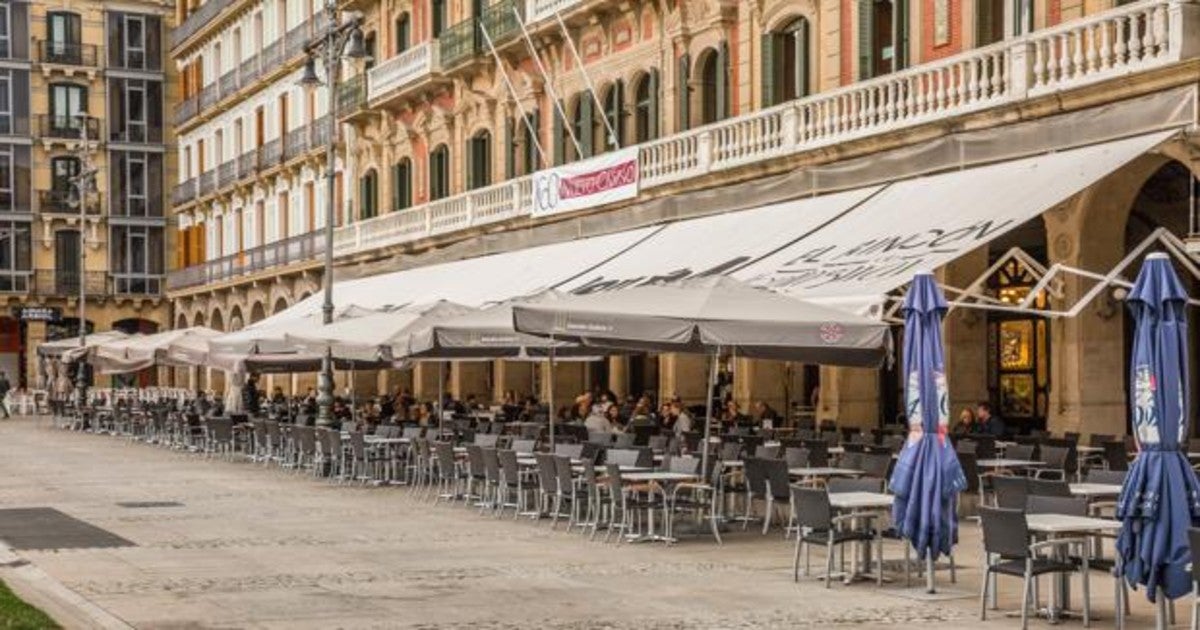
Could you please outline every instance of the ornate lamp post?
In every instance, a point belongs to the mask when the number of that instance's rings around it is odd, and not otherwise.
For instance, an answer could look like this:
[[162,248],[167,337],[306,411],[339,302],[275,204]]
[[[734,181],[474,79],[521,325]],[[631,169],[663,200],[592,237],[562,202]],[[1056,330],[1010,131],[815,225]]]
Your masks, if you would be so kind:
[[[332,289],[335,210],[335,179],[334,174],[335,150],[339,137],[339,126],[337,122],[337,90],[343,61],[363,62],[367,57],[362,29],[363,15],[356,11],[340,11],[335,2],[326,0],[323,10],[325,16],[324,31],[316,34],[306,47],[307,61],[299,84],[310,91],[324,84],[316,72],[318,63],[323,65],[327,84],[328,112],[330,135],[326,148],[325,173],[327,191],[324,236],[323,302],[322,311],[324,324],[332,323],[334,309]],[[332,425],[333,385],[333,360],[331,350],[326,348],[318,379],[318,407],[317,426]]]
[[[86,347],[86,255],[87,250],[86,235],[87,213],[90,199],[96,191],[96,177],[98,170],[91,162],[92,141],[88,136],[88,114],[80,113],[73,116],[80,126],[80,141],[75,151],[80,165],[79,172],[70,179],[71,186],[69,205],[79,209],[80,229],[79,233],[80,247],[78,313],[78,331],[81,350]],[[86,404],[87,396],[87,381],[85,356],[81,356],[76,367],[76,383],[78,406],[81,414]]]

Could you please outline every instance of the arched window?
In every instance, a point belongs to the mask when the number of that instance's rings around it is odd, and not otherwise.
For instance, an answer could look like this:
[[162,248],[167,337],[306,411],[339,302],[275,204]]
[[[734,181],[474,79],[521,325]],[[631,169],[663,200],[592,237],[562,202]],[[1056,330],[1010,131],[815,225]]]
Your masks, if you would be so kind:
[[907,67],[909,35],[908,28],[908,0],[859,0],[858,14],[859,54],[859,79],[866,79],[891,73]]
[[603,100],[604,110],[602,114],[603,118],[598,118],[594,134],[596,141],[596,152],[600,153],[617,148],[624,142],[625,105],[624,107],[625,93],[624,84],[621,80],[617,80],[607,89]]
[[568,155],[573,155],[573,160],[585,159],[593,155],[593,102],[590,93],[584,92],[577,95],[575,99],[575,106],[572,111],[572,131],[579,145],[577,150],[568,136],[566,142],[571,151],[564,152]]
[[399,54],[406,51],[410,47],[411,37],[411,22],[409,13],[405,12],[396,18],[394,25],[395,31],[395,53]]
[[636,84],[634,110],[634,139],[638,144],[658,138],[659,104],[659,75],[657,69],[652,69],[647,73],[642,75]]
[[727,47],[723,42],[718,48],[706,50],[702,55],[699,65],[699,72],[700,124],[707,124],[723,120],[729,116],[728,62]]
[[378,177],[375,169],[368,169],[360,180],[360,219],[369,219],[378,215]]
[[780,30],[763,35],[763,102],[765,106],[775,105],[809,95],[810,39],[810,32],[808,20],[800,16],[785,25]]
[[443,144],[437,146],[429,155],[429,197],[431,201],[441,199],[448,196],[450,187],[449,180],[450,171],[449,166],[449,151],[447,145]]
[[467,183],[468,189],[475,189],[488,186],[491,182],[491,133],[486,130],[481,130],[468,140],[468,158]]
[[392,166],[392,211],[402,210],[412,206],[412,167],[410,158],[405,157]]

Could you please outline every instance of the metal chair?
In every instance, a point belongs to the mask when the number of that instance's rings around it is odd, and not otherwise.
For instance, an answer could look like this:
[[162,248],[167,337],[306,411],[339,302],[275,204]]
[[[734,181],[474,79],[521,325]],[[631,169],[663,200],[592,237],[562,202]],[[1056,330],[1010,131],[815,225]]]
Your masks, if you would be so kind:
[[993,476],[991,480],[994,488],[996,506],[1000,508],[1021,510],[1025,508],[1028,491],[1028,479],[1021,477]]
[[[828,589],[831,585],[833,575],[834,547],[848,543],[875,542],[878,553],[876,557],[882,566],[882,538],[877,530],[873,532],[866,528],[854,529],[845,526],[861,516],[857,514],[834,515],[828,494],[825,490],[790,486],[793,521],[798,529],[793,562],[793,579],[798,582],[800,575],[800,558],[803,550],[805,561],[804,575],[808,576],[810,565],[810,546],[817,545],[826,548],[826,569],[824,577]],[[877,576],[878,584],[882,586],[882,569]]]

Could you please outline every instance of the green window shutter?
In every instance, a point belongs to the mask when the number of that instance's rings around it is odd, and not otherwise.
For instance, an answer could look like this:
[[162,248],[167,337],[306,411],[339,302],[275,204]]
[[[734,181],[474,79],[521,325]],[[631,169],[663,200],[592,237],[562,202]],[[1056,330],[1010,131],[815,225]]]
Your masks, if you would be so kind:
[[716,120],[725,120],[730,114],[729,101],[730,97],[729,74],[729,64],[728,43],[721,41],[717,50],[717,59],[716,95],[717,101]]
[[561,100],[558,107],[554,109],[553,123],[553,153],[554,165],[562,165],[565,160],[565,139],[563,114],[565,114],[565,107]]
[[613,148],[618,148],[624,144],[626,135],[625,130],[626,117],[625,115],[625,106],[626,100],[625,85],[623,81],[617,81],[616,85],[617,93],[615,119],[614,127],[617,138],[617,145]]
[[590,157],[594,154],[593,149],[593,131],[595,127],[595,116],[592,98],[590,91],[586,91],[580,95],[580,114],[578,118],[581,122],[579,132],[579,141],[582,153],[578,158],[582,159]]
[[810,23],[804,19],[799,30],[795,33],[797,54],[796,66],[797,70],[797,97],[804,97],[810,95],[810,67],[811,63],[810,52]]
[[895,0],[893,7],[893,71],[897,71],[907,67],[909,59],[909,16],[907,0]]
[[401,186],[400,209],[410,208],[412,205],[412,192],[413,188],[412,177],[412,164],[410,160],[406,159],[401,164],[399,181]]
[[776,80],[775,73],[775,53],[776,33],[766,33],[762,35],[761,46],[761,98],[763,107],[768,107],[776,104],[775,87]]
[[655,140],[659,134],[659,105],[660,101],[659,88],[659,71],[654,67],[650,72],[648,80],[649,84],[650,110],[648,118],[649,122],[648,127],[648,137]]
[[872,46],[874,38],[873,27],[873,0],[858,0],[858,49],[859,79],[868,79],[874,75]]
[[402,193],[401,184],[401,167],[398,162],[391,167],[391,210],[394,211],[401,208],[401,197]]
[[531,173],[539,170],[543,165],[544,160],[539,149],[541,124],[540,117],[540,111],[536,109],[529,114],[532,132],[526,131],[530,136],[525,149],[525,169],[526,173]]
[[677,92],[676,96],[679,109],[679,119],[677,131],[684,131],[690,129],[690,96],[688,84],[690,73],[690,55],[684,54],[679,60],[677,79],[676,83],[677,87]]
[[506,146],[505,155],[505,179],[511,179],[515,177],[516,153],[518,149],[518,145],[516,141],[516,126],[512,118],[506,118],[505,137]]

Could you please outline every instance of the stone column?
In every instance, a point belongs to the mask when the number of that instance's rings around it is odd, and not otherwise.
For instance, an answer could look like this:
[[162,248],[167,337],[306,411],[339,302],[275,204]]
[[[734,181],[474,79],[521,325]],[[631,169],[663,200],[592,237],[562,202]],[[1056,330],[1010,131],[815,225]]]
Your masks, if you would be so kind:
[[[413,370],[413,395],[421,402],[438,400],[438,369],[444,369],[444,362],[431,362],[417,363]],[[445,379],[444,386],[447,390],[450,386],[449,379]]]
[[685,405],[693,405],[706,404],[706,383],[710,372],[709,365],[709,356],[673,353],[660,355],[659,359],[660,383],[660,399],[664,400],[676,396],[680,397]]
[[[584,389],[586,382],[586,364],[582,362],[556,362],[554,373],[554,406],[557,408],[569,405]],[[549,363],[540,363],[539,368],[541,376],[540,383],[539,400],[548,401],[549,393]]]
[[817,421],[835,420],[839,426],[846,427],[873,428],[878,426],[880,409],[880,381],[879,370],[872,368],[853,368],[821,366],[821,377],[820,400],[817,410]]
[[540,363],[534,362],[512,361],[500,361],[495,362],[493,390],[493,400],[502,400],[505,393],[510,390],[515,391],[519,400],[533,392],[533,376],[535,371],[539,369]]
[[753,414],[753,404],[758,401],[763,401],[782,414],[787,406],[787,400],[796,401],[803,397],[802,388],[803,371],[796,367],[790,370],[787,362],[767,360],[740,358],[736,360],[734,375],[734,398],[744,413]]
[[490,402],[489,363],[477,361],[456,361],[451,364],[449,383],[449,389],[459,401],[473,395],[479,402]]
[[607,359],[608,363],[608,381],[607,385],[620,399],[624,399],[629,393],[629,358],[626,356],[612,356]]

